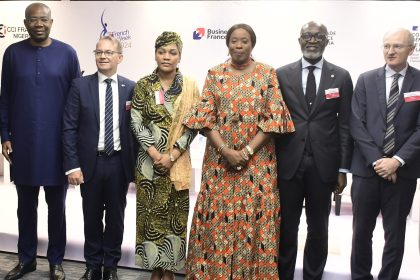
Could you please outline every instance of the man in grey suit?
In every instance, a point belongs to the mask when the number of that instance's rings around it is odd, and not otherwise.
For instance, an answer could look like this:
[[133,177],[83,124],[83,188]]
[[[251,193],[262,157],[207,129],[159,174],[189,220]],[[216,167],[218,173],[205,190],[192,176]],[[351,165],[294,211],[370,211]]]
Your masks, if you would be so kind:
[[352,81],[348,71],[326,61],[322,56],[325,48],[328,44],[327,29],[324,25],[316,22],[309,22],[303,26],[300,33],[299,42],[303,55],[298,61],[277,69],[278,80],[283,97],[290,111],[296,130],[294,134],[283,135],[276,139],[276,153],[278,165],[278,184],[280,192],[281,208],[281,230],[279,256],[279,278],[283,280],[293,280],[297,253],[298,229],[304,201],[308,230],[304,253],[303,274],[303,279],[321,279],[328,255],[328,224],[331,207],[331,196],[333,192],[341,193],[346,185],[346,173],[349,169],[353,145],[349,129],[350,106],[353,89]]
[[416,187],[416,180],[420,175],[420,71],[408,65],[407,60],[414,50],[414,37],[407,29],[393,29],[385,34],[383,41],[383,53],[386,64],[380,68],[369,71],[360,75],[355,88],[352,102],[351,131],[355,141],[355,147],[352,162],[351,170],[353,174],[353,181],[351,193],[353,206],[353,234],[351,264],[352,279],[373,279],[371,274],[372,260],[372,234],[375,227],[378,214],[382,214],[383,226],[385,234],[385,242],[382,260],[382,267],[379,273],[378,279],[398,279],[404,251],[406,219],[410,211]]

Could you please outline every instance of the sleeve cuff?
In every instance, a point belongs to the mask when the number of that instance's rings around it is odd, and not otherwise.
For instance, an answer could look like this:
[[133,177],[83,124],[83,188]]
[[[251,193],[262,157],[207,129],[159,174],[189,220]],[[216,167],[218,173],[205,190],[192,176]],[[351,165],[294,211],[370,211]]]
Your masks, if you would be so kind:
[[65,175],[68,175],[76,171],[80,171],[82,169],[79,167],[77,168],[76,168],[69,170],[65,172]]

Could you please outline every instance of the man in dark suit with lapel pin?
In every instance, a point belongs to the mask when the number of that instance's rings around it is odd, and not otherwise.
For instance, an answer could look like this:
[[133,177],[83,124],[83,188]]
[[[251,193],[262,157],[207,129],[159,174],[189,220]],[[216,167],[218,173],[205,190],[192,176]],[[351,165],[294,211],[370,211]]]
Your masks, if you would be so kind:
[[371,273],[372,261],[372,236],[378,214],[382,214],[385,242],[382,258],[382,267],[378,276],[379,280],[398,279],[403,256],[406,224],[406,219],[410,211],[416,187],[416,182],[420,174],[420,71],[408,65],[407,60],[414,50],[414,38],[410,31],[405,29],[393,29],[386,33],[383,39],[383,53],[386,64],[380,68],[361,74],[356,85],[352,102],[351,127],[351,132],[355,141],[355,146],[351,168],[353,179],[351,194],[353,207],[353,233],[351,263],[351,269],[352,279],[374,279]]
[[278,267],[279,265],[279,278],[283,280],[293,280],[296,260],[298,240],[298,229],[304,201],[308,228],[303,261],[303,279],[321,279],[328,255],[328,226],[332,192],[341,193],[346,185],[346,173],[350,167],[351,156],[353,147],[349,129],[350,108],[353,89],[352,81],[348,71],[326,61],[322,56],[325,48],[329,42],[327,28],[322,24],[312,21],[302,26],[299,41],[303,55],[302,59],[277,69],[278,82],[286,104],[290,111],[296,130],[294,134],[283,135],[276,139],[276,152],[278,167],[278,184],[280,192],[281,210],[281,228]]
[[[123,59],[121,43],[115,37],[105,36],[98,41],[94,52],[98,73],[74,80],[69,95],[65,109],[63,127],[64,165],[69,184],[80,185],[83,205],[85,241],[84,254],[87,269],[81,280],[112,279],[118,279],[116,271],[118,262],[121,257],[121,246],[123,238],[124,222],[124,212],[126,205],[126,197],[129,183],[133,180],[135,155],[133,148],[133,140],[130,127],[130,113],[132,93],[135,83],[117,74],[117,66]],[[102,222],[105,213],[105,226]]]

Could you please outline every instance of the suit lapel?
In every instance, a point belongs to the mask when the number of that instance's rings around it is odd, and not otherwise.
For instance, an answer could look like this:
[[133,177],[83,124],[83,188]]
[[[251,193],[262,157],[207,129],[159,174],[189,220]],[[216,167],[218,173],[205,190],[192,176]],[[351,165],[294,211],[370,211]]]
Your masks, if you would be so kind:
[[90,88],[89,89],[91,100],[92,103],[94,107],[94,111],[98,126],[99,128],[99,94],[98,73],[97,73],[93,75],[91,81],[89,85]]
[[399,110],[404,103],[404,93],[409,92],[412,87],[413,81],[414,83],[414,78],[412,74],[411,67],[409,66],[406,72],[401,89],[400,88],[399,98],[396,109],[396,114],[397,114]]
[[387,110],[386,91],[385,74],[385,70],[386,69],[382,68],[378,71],[378,73],[376,81],[377,90],[379,106],[380,111],[382,116],[385,121],[386,119]]
[[119,102],[119,126],[121,127],[122,122],[125,114],[124,113],[126,106],[125,102],[127,99],[126,97],[127,93],[126,86],[124,80],[124,79],[119,76],[117,77],[118,81],[118,90],[119,94],[118,98]]
[[303,92],[302,81],[302,63],[300,59],[298,62],[296,62],[292,69],[293,70],[289,73],[291,74],[290,80],[295,82],[293,83],[294,87],[293,92],[297,93],[296,94],[296,98],[297,98],[306,114],[309,115],[309,110],[306,101],[305,97],[305,93]]
[[324,59],[320,80],[319,84],[318,89],[314,103],[311,109],[310,115],[312,115],[316,113],[321,106],[325,101],[325,92],[324,94],[325,89],[326,89],[330,88],[335,78],[334,70],[332,66]]

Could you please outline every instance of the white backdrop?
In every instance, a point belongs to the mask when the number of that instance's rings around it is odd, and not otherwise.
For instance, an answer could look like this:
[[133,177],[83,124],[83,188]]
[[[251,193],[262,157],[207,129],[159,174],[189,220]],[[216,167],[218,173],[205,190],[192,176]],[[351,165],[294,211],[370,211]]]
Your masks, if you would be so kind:
[[[257,36],[257,44],[252,53],[255,59],[271,65],[276,68],[299,59],[301,55],[298,39],[301,25],[311,20],[319,21],[325,24],[330,32],[330,44],[327,48],[324,55],[327,60],[349,70],[354,83],[360,73],[384,65],[381,48],[382,36],[390,27],[405,27],[412,31],[416,39],[416,51],[409,61],[411,65],[420,68],[420,16],[420,2],[410,1],[229,1],[134,1],[127,2],[96,1],[54,1],[45,3],[51,8],[54,21],[51,32],[51,37],[61,40],[73,46],[76,50],[80,59],[81,67],[85,74],[94,73],[96,69],[92,52],[99,37],[106,30],[122,40],[124,47],[124,61],[119,67],[119,73],[135,81],[155,69],[154,52],[154,43],[157,36],[166,30],[176,31],[181,35],[184,45],[180,67],[184,74],[194,77],[202,87],[208,68],[227,59],[228,50],[225,44],[224,35],[228,28],[234,24],[242,22],[253,26]],[[23,24],[24,10],[30,1],[1,1],[0,6],[0,62],[7,46],[28,36]],[[192,152],[194,166],[200,168],[203,141],[199,140],[194,146],[197,152]],[[135,226],[131,220],[127,229]],[[83,234],[79,234],[77,238],[83,239]],[[13,224],[17,223],[13,213]],[[132,266],[131,259],[126,262]]]
[[[45,3],[52,8],[53,23],[51,36],[68,43],[74,47],[78,53],[82,69],[87,74],[95,72],[96,68],[92,52],[99,37],[104,28],[101,22],[106,23],[108,31],[123,37],[125,59],[118,71],[134,81],[154,70],[154,43],[156,38],[162,31],[169,30],[178,32],[182,37],[184,45],[180,67],[182,72],[195,78],[201,86],[204,81],[207,71],[210,67],[227,59],[227,50],[224,39],[216,39],[208,38],[208,31],[225,31],[235,23],[243,22],[252,25],[257,35],[257,43],[253,53],[255,59],[271,65],[276,68],[296,60],[301,56],[297,39],[302,25],[311,20],[317,20],[325,24],[330,31],[331,44],[326,48],[325,55],[326,59],[349,70],[355,82],[360,73],[384,64],[380,47],[383,35],[389,28],[397,26],[408,28],[413,31],[417,41],[417,49],[410,62],[413,66],[420,67],[420,31],[416,31],[420,23],[420,2],[411,1],[242,1],[132,1],[128,2],[96,1],[54,1]],[[23,23],[24,9],[31,2],[21,1],[0,1],[0,55],[9,44],[21,40],[20,36],[26,35]],[[206,34],[199,40],[193,40],[194,32],[200,28],[204,28]]]

